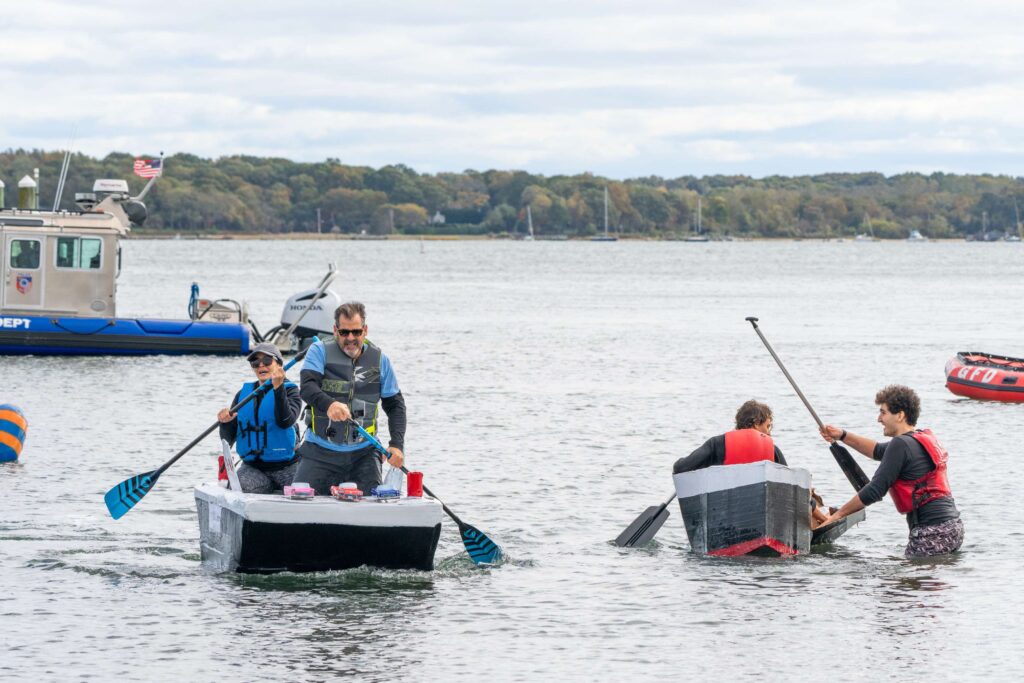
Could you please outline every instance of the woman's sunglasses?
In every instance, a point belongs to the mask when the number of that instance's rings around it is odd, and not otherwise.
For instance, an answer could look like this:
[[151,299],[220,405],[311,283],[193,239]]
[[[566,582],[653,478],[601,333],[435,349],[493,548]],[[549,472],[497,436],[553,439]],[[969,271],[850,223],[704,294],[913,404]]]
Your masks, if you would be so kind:
[[264,356],[262,358],[258,358],[251,361],[250,362],[251,367],[255,369],[264,366],[271,366],[275,360],[272,357]]

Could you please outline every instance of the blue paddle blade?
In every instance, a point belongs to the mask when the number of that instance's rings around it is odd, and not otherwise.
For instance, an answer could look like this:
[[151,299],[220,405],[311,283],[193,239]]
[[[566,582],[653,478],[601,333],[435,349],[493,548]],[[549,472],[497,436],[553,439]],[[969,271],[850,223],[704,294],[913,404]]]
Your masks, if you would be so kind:
[[104,498],[108,511],[114,520],[119,519],[136,505],[151,489],[156,482],[159,475],[154,471],[134,476],[122,482],[108,491]]
[[461,529],[462,540],[471,560],[476,564],[494,564],[501,560],[503,555],[500,547],[482,532],[470,525],[464,525]]

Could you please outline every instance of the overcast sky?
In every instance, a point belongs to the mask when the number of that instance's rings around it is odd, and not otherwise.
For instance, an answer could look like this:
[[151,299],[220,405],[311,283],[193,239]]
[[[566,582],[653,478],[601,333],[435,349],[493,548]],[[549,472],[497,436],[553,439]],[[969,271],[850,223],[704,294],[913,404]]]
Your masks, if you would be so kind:
[[836,171],[1022,173],[1024,140],[1024,2],[795,2],[523,1],[514,3],[398,1],[394,2],[182,0],[161,3],[120,0],[0,0],[0,147],[64,149],[77,125],[76,150],[101,157],[112,150],[140,154],[188,152],[209,157],[244,154],[378,166],[400,162],[424,172],[517,168],[548,175],[589,171],[615,178],[740,173],[759,177]]

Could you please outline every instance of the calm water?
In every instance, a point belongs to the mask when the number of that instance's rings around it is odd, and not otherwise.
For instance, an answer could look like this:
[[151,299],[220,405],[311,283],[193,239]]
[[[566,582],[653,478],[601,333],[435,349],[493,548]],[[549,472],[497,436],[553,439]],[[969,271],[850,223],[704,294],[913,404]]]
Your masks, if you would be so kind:
[[[350,672],[370,681],[419,676],[496,680],[742,677],[852,681],[880,675],[917,679],[1024,677],[1024,637],[1014,623],[1024,607],[1019,579],[1024,535],[1017,504],[1023,467],[1018,435],[1024,407],[959,400],[943,387],[943,363],[959,349],[1024,356],[1021,321],[1023,247],[1017,244],[427,242],[420,243],[136,241],[125,243],[119,314],[184,317],[190,281],[200,281],[203,296],[245,298],[261,330],[274,325],[287,295],[315,285],[332,258],[344,273],[334,286],[343,296],[367,302],[370,336],[392,356],[409,407],[408,460],[455,511],[502,543],[511,561],[492,570],[473,569],[447,519],[434,573],[367,570],[254,578],[208,573],[200,563],[192,485],[214,476],[216,442],[203,443],[169,470],[140,505],[117,523],[108,518],[101,494],[127,476],[157,467],[212,422],[250,371],[241,358],[0,358],[0,401],[22,405],[31,425],[21,464],[0,467],[0,567],[7,589],[0,594],[0,679],[319,680]],[[827,502],[840,505],[852,492],[802,406],[743,317],[759,315],[762,329],[823,419],[878,438],[873,391],[892,381],[917,387],[923,401],[922,425],[933,427],[952,454],[949,476],[968,531],[963,553],[948,560],[912,563],[901,557],[907,528],[887,500],[869,509],[867,521],[826,551],[792,559],[705,559],[691,555],[677,508],[652,547],[624,551],[609,543],[638,513],[671,493],[670,463],[728,426],[738,404],[754,396],[775,408],[776,440],[792,465],[808,468]]]

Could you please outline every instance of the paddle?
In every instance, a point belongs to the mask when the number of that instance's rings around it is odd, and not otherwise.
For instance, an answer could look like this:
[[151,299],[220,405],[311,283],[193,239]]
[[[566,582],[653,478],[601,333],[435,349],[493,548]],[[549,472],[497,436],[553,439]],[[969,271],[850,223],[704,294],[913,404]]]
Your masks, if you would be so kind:
[[[131,477],[112,488],[105,494],[104,500],[108,510],[113,519],[118,520],[134,507],[155,485],[159,477],[179,459],[211,433],[219,427],[220,422],[216,420],[213,424],[170,459],[157,469]],[[247,396],[229,409],[229,412],[234,413],[271,387],[273,382],[269,379]],[[308,348],[298,354],[284,366],[285,372],[305,356]]]
[[670,515],[666,508],[676,497],[674,493],[670,498],[659,506],[650,506],[615,539],[615,544],[620,547],[632,547],[645,544],[654,538],[657,533]]
[[[870,481],[848,450],[837,441],[830,443],[830,451],[851,484],[858,491]],[[820,428],[824,428],[824,424],[811,406],[794,380],[757,325],[758,318],[754,317],[745,318],[752,326],[802,401]]]
[[[501,548],[485,534],[471,525],[465,523],[434,494],[429,488],[424,485],[423,490],[440,503],[446,514],[453,519],[458,526],[465,547],[471,560],[476,564],[493,564],[499,561],[503,555]],[[390,454],[378,440],[354,421],[349,421],[372,446],[387,458]],[[408,475],[408,470],[403,466],[399,469]]]

